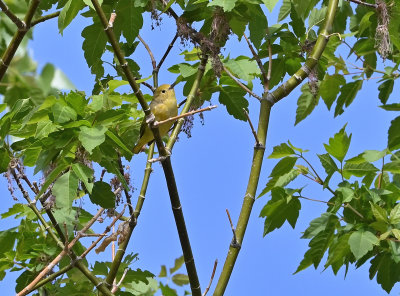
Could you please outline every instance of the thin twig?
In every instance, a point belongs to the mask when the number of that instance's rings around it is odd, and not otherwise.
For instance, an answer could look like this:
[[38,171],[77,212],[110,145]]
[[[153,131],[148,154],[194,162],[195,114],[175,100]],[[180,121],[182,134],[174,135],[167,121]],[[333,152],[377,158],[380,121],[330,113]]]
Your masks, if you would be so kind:
[[376,4],[372,4],[364,2],[357,0],[348,0],[346,1],[352,2],[357,4],[362,5],[369,7],[375,8],[375,9],[379,6]]
[[156,62],[153,54],[150,48],[146,42],[144,41],[140,35],[137,35],[138,39],[139,39],[146,49],[150,57],[153,69],[156,69],[157,65],[156,67]]
[[236,232],[230,216],[229,210],[227,208],[226,211],[231,227],[233,234],[233,245],[238,245],[237,237],[236,236]]
[[212,105],[214,106],[210,106],[200,109],[199,109],[182,114],[162,121],[158,121],[154,122],[154,126],[159,126],[168,122],[178,120],[178,119],[193,115],[197,113],[208,111],[210,111],[213,109],[217,108],[217,105]]
[[14,22],[16,26],[20,29],[25,29],[26,25],[22,20],[11,11],[3,0],[0,0],[0,9],[8,16],[10,20]]
[[99,216],[103,213],[104,209],[102,207],[83,228],[81,231],[79,231],[75,238],[53,259],[51,263],[46,266],[35,278],[35,279],[22,290],[18,293],[17,292],[17,296],[21,296],[26,295],[36,286],[36,284],[52,270],[54,266],[58,264],[61,260],[78,241],[81,237],[81,235],[85,233],[96,221]]
[[122,275],[120,280],[117,284],[113,284],[113,286],[111,291],[112,293],[116,293],[118,291],[119,287],[122,283],[129,269],[127,268],[126,268],[123,273],[123,275]]
[[32,21],[31,26],[32,27],[42,22],[58,17],[61,11],[56,11],[58,12],[51,13],[47,15],[45,15],[41,17],[36,19],[37,20]]
[[208,292],[210,288],[215,275],[216,270],[218,262],[218,259],[216,259],[214,263],[214,265],[210,280],[210,281],[203,294],[202,295],[202,296],[206,296],[206,295]]
[[178,37],[178,34],[176,34],[171,42],[168,47],[166,51],[156,67],[155,70],[156,71],[158,72],[160,69],[165,60],[172,48],[174,44]]
[[263,84],[265,85],[269,80],[264,68],[264,67],[261,60],[250,42],[245,34],[243,32],[243,36],[244,36],[250,50],[260,69],[263,79]]
[[237,79],[225,66],[223,66],[223,70],[236,82],[239,86],[252,96],[261,101],[262,98],[253,92]]
[[381,185],[384,169],[384,158],[382,158],[382,163],[381,172],[379,176],[378,183],[378,189],[381,189]]
[[[272,48],[270,39],[268,39],[268,45],[269,59],[268,68],[267,77],[266,75],[267,80],[264,85],[264,92],[267,93],[269,92],[269,85],[271,77],[272,69]],[[267,34],[269,34],[269,30],[267,26]]]
[[[126,190],[124,186],[124,190],[125,195],[129,210],[130,215],[132,216],[133,214],[133,209],[131,201],[131,196],[127,190]],[[122,162],[121,157],[122,156],[119,156],[117,162],[118,160],[119,169],[122,176],[123,177],[125,177],[125,173]]]
[[153,93],[155,90],[155,88],[148,83],[146,82],[141,82],[140,84],[144,85],[145,86],[151,90]]
[[96,246],[111,229],[114,225],[119,219],[123,214],[125,210],[126,204],[123,208],[123,210],[119,214],[115,216],[111,223],[105,229],[101,236],[95,241],[82,253],[80,257],[83,258],[85,258],[90,251]]
[[259,140],[256,132],[249,116],[248,112],[243,108],[243,111],[246,117],[251,129],[252,133],[253,134],[256,141],[256,145],[260,145],[260,141]]
[[[329,202],[321,200],[310,198],[302,196],[301,195],[297,196],[294,195],[293,197],[305,199],[311,201],[317,202],[324,203],[328,205],[335,205],[335,203],[331,202]],[[349,208],[352,211],[357,215],[363,219],[364,219],[364,216],[352,207],[349,203],[346,203],[341,205],[341,207],[345,208]]]

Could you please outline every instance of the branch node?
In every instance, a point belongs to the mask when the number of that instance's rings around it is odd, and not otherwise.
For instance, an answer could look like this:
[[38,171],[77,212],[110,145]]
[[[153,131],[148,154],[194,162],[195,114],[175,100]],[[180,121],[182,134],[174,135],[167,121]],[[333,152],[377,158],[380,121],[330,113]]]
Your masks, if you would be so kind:
[[261,100],[267,100],[271,105],[272,107],[275,104],[276,100],[276,99],[273,93],[269,92],[261,98],[263,99]]
[[115,14],[115,9],[111,14],[108,24],[108,27],[111,28],[112,28],[115,20],[117,16],[116,12]]

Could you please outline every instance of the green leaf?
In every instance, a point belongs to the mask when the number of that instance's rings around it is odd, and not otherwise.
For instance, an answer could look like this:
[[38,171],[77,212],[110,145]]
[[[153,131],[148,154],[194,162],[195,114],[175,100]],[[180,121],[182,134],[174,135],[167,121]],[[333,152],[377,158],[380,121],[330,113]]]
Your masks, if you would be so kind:
[[278,2],[280,0],[263,0],[263,2],[266,6],[271,13],[272,11]]
[[168,286],[167,284],[165,285],[161,283],[160,284],[160,288],[163,296],[178,296],[177,292],[173,289]]
[[84,94],[77,92],[72,91],[68,93],[68,94],[65,98],[65,100],[69,106],[73,108],[78,115],[84,116],[85,114],[85,108],[87,105],[87,101],[85,98]]
[[318,97],[315,97],[310,91],[309,86],[308,84],[304,84],[302,88],[302,93],[299,98],[297,102],[296,118],[295,125],[296,125],[304,119],[309,115],[311,114],[315,107],[318,103]]
[[57,123],[64,123],[71,120],[76,120],[77,118],[77,114],[74,109],[65,104],[66,103],[57,102],[52,106],[52,110],[54,117],[54,121]]
[[363,82],[362,80],[355,80],[357,81],[351,82],[346,84],[341,87],[340,92],[341,92],[337,100],[337,103],[334,114],[335,117],[343,113],[344,112],[343,107],[345,106],[347,107],[352,103],[356,96],[359,90],[361,89]]
[[103,126],[96,126],[91,128],[85,127],[87,126],[83,126],[81,127],[80,128],[79,139],[86,150],[91,154],[94,148],[98,147],[101,144],[105,141],[105,134],[107,130],[107,128]]
[[383,222],[387,223],[388,221],[388,216],[386,210],[382,208],[376,204],[370,202],[372,212],[375,218],[378,222]]
[[283,175],[271,178],[266,185],[266,186],[262,191],[257,198],[261,197],[267,193],[275,187],[283,187],[287,185],[301,174],[301,170],[297,169],[292,169],[291,171]]
[[390,212],[389,219],[390,217],[390,222],[391,224],[395,224],[400,223],[400,203],[398,203]]
[[35,138],[38,139],[46,138],[49,134],[53,132],[58,130],[59,126],[54,124],[53,123],[53,122],[49,120],[46,120],[38,122],[35,134]]
[[191,76],[197,73],[197,67],[193,65],[186,63],[180,63],[182,64],[178,64],[179,68],[179,72],[181,73],[182,77],[186,78]]
[[265,205],[260,214],[260,217],[265,217],[264,230],[264,236],[270,232],[281,227],[286,220],[288,220],[293,228],[294,228],[300,211],[301,205],[298,199],[293,197],[289,194],[281,187],[274,187],[271,192],[271,200]]
[[[94,10],[95,9],[93,5],[91,0],[84,0],[82,1],[92,9]],[[98,1],[100,5],[101,6],[103,2],[103,0],[98,0]]]
[[248,105],[249,105],[248,101],[244,97],[245,93],[242,89],[238,87],[228,86],[223,86],[219,96],[219,102],[226,106],[228,113],[237,119],[241,120],[246,121],[247,119],[244,113],[243,109],[247,109]]
[[391,255],[387,253],[381,253],[371,260],[371,266],[369,271],[371,280],[377,273],[377,281],[388,294],[389,294],[395,283],[399,282],[400,273],[399,275],[400,264],[394,262]]
[[375,166],[370,163],[366,162],[358,164],[348,163],[346,162],[344,166],[343,167],[343,172],[342,170],[343,176],[344,178],[348,179],[353,175],[359,177],[361,177],[374,172],[377,172],[378,170]]
[[61,35],[63,34],[63,30],[67,27],[76,16],[80,10],[84,8],[84,3],[80,0],[69,0],[62,9],[58,18],[58,25],[59,31]]
[[295,273],[305,269],[313,264],[315,268],[317,268],[326,251],[330,245],[333,239],[334,235],[334,228],[330,228],[317,234],[309,243],[309,250],[305,254],[303,259],[300,263]]
[[280,22],[286,18],[289,14],[291,10],[291,0],[283,0],[282,7],[281,5],[278,17],[278,22]]
[[394,162],[385,163],[383,169],[386,172],[390,172],[396,174],[400,174],[400,161],[392,161]]
[[171,279],[172,279],[173,283],[174,283],[179,286],[183,286],[189,284],[189,279],[187,275],[185,274],[177,274],[173,275]]
[[101,24],[96,22],[89,26],[84,29],[81,34],[84,39],[83,43],[82,48],[84,52],[84,56],[88,65],[90,68],[100,61],[106,46],[107,41],[107,37]]
[[10,162],[11,158],[6,148],[1,147],[0,150],[0,173],[3,173],[7,171],[8,170],[8,166]]
[[382,151],[376,150],[367,150],[357,156],[350,159],[346,160],[346,163],[358,164],[366,162],[371,162],[371,163],[383,158],[387,153],[386,149]]
[[13,246],[14,246],[17,235],[16,229],[14,228],[3,231],[0,231],[0,251],[2,255],[2,257],[5,253],[13,250]]
[[392,104],[383,105],[379,106],[379,107],[387,111],[400,111],[400,103],[394,103]]
[[327,261],[325,265],[325,268],[329,267],[327,266],[332,266],[332,269],[335,275],[337,275],[338,270],[342,267],[346,259],[346,258],[350,253],[350,247],[348,243],[349,237],[350,237],[350,233],[346,233],[338,238],[336,243],[332,244],[329,249],[329,253]]
[[117,88],[124,85],[128,85],[129,83],[128,81],[122,80],[110,80],[109,82],[108,80],[109,91],[112,92]]
[[372,232],[363,230],[359,230],[359,231],[354,232],[351,234],[348,242],[351,250],[356,259],[357,260],[364,256],[367,252],[372,250],[374,246],[378,244],[379,240]]
[[96,204],[106,209],[115,207],[115,194],[112,192],[111,187],[108,183],[102,181],[99,181],[95,182],[93,187],[92,192],[89,196],[92,203]]
[[273,152],[267,157],[270,158],[280,158],[295,155],[295,151],[287,144],[285,143],[280,144],[280,145],[273,147]]
[[72,204],[74,200],[77,196],[78,183],[78,179],[74,172],[69,171],[57,179],[52,188],[52,192],[56,199],[56,208],[66,210],[72,209]]
[[69,163],[65,163],[61,162],[63,163],[58,164],[56,168],[53,170],[51,172],[46,178],[46,179],[37,195],[36,195],[35,199],[36,199],[42,195],[48,188],[58,177],[62,171],[63,171],[69,167]]
[[93,169],[92,169],[81,163],[75,163],[72,165],[72,169],[78,178],[84,183],[85,187],[90,194],[92,192],[93,184],[92,182],[93,178]]
[[327,8],[326,6],[325,6],[320,9],[316,8],[313,8],[310,14],[308,21],[308,32],[312,27],[317,26],[321,26],[323,23],[325,19]]
[[229,12],[230,11],[235,7],[237,0],[212,0],[209,4],[208,2],[208,6],[218,6],[222,7],[225,12]]
[[324,168],[326,173],[327,173],[328,177],[333,175],[333,173],[339,170],[335,162],[327,152],[326,154],[318,155],[319,158],[321,163]]
[[184,262],[184,257],[183,255],[181,256],[180,257],[175,259],[175,262],[173,267],[169,269],[170,274],[174,274],[173,273],[181,268],[185,261]]
[[[268,23],[267,19],[260,6],[250,6],[249,12],[252,16],[249,21],[249,28],[250,34],[249,38],[253,43],[257,50],[260,47],[263,39],[267,33]],[[242,76],[238,76],[243,79]]]
[[161,268],[161,270],[158,276],[159,277],[167,277],[167,270],[165,265],[162,265]]
[[394,81],[393,79],[389,79],[384,82],[378,87],[379,93],[379,98],[382,104],[386,104],[387,100],[388,102],[389,97],[393,90],[394,85]]
[[322,81],[320,85],[319,92],[327,107],[329,111],[330,109],[338,94],[339,94],[340,86],[345,84],[347,82],[346,81],[342,75],[338,74],[329,75],[327,74]]
[[347,126],[344,126],[339,132],[334,135],[334,137],[329,139],[329,146],[328,144],[324,144],[324,146],[327,152],[335,158],[341,162],[343,161],[347,153],[350,144],[351,138],[351,133],[349,137],[345,131],[345,127]]
[[324,213],[319,217],[311,221],[309,226],[305,231],[302,237],[301,238],[311,239],[312,238],[322,231],[324,231],[332,222],[333,221],[337,222],[337,218],[334,214],[326,212],[327,213]]
[[115,26],[115,31],[121,30],[122,34],[126,39],[129,44],[132,44],[135,40],[139,33],[139,30],[143,27],[142,9],[135,6],[134,1],[128,0],[119,0],[116,8],[116,12],[118,16],[116,19],[114,26]]
[[[231,70],[235,75],[236,76],[248,82],[249,83],[254,79],[255,75],[259,75],[261,73],[259,68],[258,67],[257,62],[246,57],[241,56],[235,59],[231,59],[225,62],[225,66]],[[196,71],[197,73],[197,68]]]
[[283,158],[276,164],[271,173],[269,177],[278,177],[287,173],[291,171],[293,168],[298,158],[296,157],[286,157],[284,158]]
[[105,133],[114,143],[118,145],[118,147],[122,149],[126,154],[128,157],[132,157],[133,154],[131,150],[124,144],[120,138],[109,130],[108,129]]
[[340,187],[336,189],[336,192],[340,192],[342,195],[342,203],[349,202],[355,197],[354,191],[350,188],[344,187]]
[[391,126],[389,127],[388,134],[388,147],[391,151],[396,150],[400,148],[400,115],[393,120],[391,122]]

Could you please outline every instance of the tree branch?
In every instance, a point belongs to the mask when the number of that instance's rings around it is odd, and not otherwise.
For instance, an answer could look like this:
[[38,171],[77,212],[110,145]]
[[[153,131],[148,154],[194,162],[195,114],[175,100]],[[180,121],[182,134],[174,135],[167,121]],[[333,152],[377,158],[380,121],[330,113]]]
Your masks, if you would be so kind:
[[223,64],[223,69],[228,75],[229,76],[244,90],[249,94],[258,100],[261,101],[262,98],[253,92],[237,79]]
[[156,62],[153,54],[150,48],[146,42],[144,41],[140,35],[137,35],[138,39],[139,39],[146,49],[150,57],[153,69],[153,70],[156,69]]
[[262,75],[263,81],[264,86],[269,80],[266,73],[263,65],[261,60],[250,42],[245,34],[243,32],[243,36],[244,36],[249,48],[252,53],[252,54],[258,65]]
[[357,0],[348,0],[346,1],[352,2],[357,4],[362,5],[376,9],[379,6],[376,4],[372,4],[364,2]]
[[24,22],[10,10],[6,4],[3,0],[0,0],[0,9],[4,12],[6,16],[8,16],[10,20],[14,22],[16,26],[20,29],[25,29],[26,26]]
[[158,126],[166,123],[172,121],[190,116],[201,112],[210,111],[213,109],[217,108],[217,105],[212,105],[214,106],[210,106],[203,108],[191,111],[168,119],[161,121],[156,121],[154,124],[154,126]]
[[47,15],[45,15],[36,19],[37,20],[32,21],[31,26],[32,27],[38,24],[54,18],[58,17],[60,13],[60,11],[58,11]]
[[31,21],[38,6],[41,0],[31,0],[29,7],[24,19],[25,26],[21,28],[18,28],[17,32],[14,35],[11,41],[0,60],[0,82],[3,78],[16,52],[24,37],[31,25]]

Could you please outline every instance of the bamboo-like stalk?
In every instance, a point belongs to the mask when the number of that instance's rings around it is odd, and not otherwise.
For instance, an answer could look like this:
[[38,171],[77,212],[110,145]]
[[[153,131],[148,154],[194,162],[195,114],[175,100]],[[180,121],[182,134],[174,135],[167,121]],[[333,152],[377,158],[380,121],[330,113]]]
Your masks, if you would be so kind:
[[236,229],[236,235],[239,246],[231,244],[221,273],[217,285],[213,294],[215,296],[222,296],[225,291],[234,267],[247,226],[255,199],[265,148],[266,138],[268,130],[268,125],[271,108],[274,104],[286,96],[307,77],[310,70],[316,65],[324,50],[329,39],[329,35],[331,31],[338,3],[338,0],[330,0],[329,3],[324,26],[319,35],[315,46],[310,56],[306,61],[302,68],[297,71],[291,78],[273,92],[268,94],[268,88],[264,94],[260,106],[259,121],[257,135],[261,145],[256,145],[254,149],[253,158],[249,179],[246,192],[237,224]]
[[0,60],[0,82],[3,78],[16,52],[24,37],[30,28],[32,19],[37,8],[41,0],[32,0],[29,7],[24,19],[25,26],[18,28],[6,50],[3,54]]
[[[130,239],[135,225],[130,225],[128,233],[125,240],[120,244],[116,253],[108,274],[105,280],[106,285],[110,288],[117,274],[120,264],[121,263]],[[133,215],[134,216],[130,218],[136,220],[139,216],[144,202],[152,168],[151,169],[152,163],[147,161],[144,175],[140,192]],[[154,152],[154,143],[150,145],[147,159],[149,160],[152,159]]]
[[[151,121],[149,125],[153,133],[154,137],[160,156],[165,158],[162,163],[172,206],[174,210],[174,215],[184,256],[190,284],[192,293],[193,296],[201,296],[201,290],[188,235],[180,204],[179,196],[171,163],[169,155],[161,139],[158,128],[154,127]],[[129,83],[133,90],[146,116],[150,118],[151,114],[149,107],[143,96],[139,88],[120,48],[117,40],[98,1],[96,0],[91,0],[96,11],[104,27],[105,32],[117,58],[120,63]],[[196,82],[199,84],[200,80]]]

